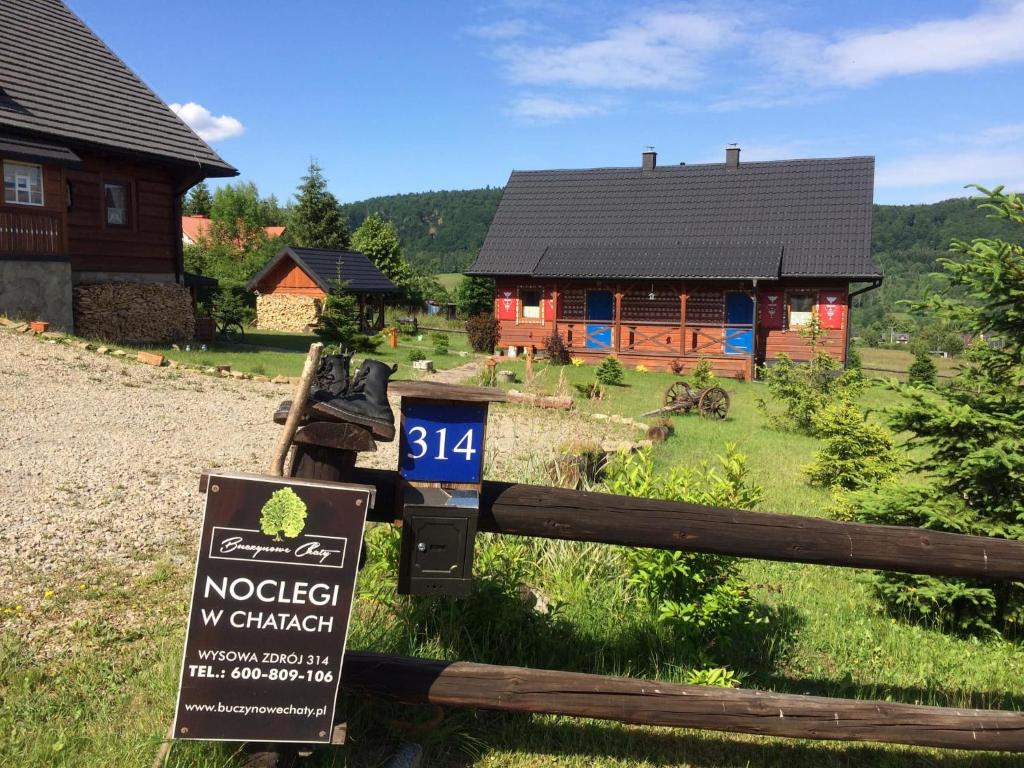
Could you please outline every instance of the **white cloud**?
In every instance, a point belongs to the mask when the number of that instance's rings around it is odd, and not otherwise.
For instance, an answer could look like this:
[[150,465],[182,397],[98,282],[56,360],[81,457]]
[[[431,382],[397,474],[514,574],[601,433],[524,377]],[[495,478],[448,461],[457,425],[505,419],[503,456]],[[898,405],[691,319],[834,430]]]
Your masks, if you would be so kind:
[[798,77],[815,86],[859,87],[890,77],[927,73],[969,70],[997,64],[1024,60],[1024,1],[1002,2],[972,15],[954,19],[922,22],[898,29],[847,33],[832,41],[820,36],[788,31],[774,31],[762,36],[758,47],[761,55],[778,74]]
[[483,25],[466,28],[467,33],[476,37],[495,40],[515,38],[524,35],[530,26],[524,19],[514,18]]
[[183,104],[173,103],[168,106],[205,141],[219,141],[239,136],[244,133],[244,127],[238,119],[227,115],[215,116],[205,107],[195,102],[190,102]]
[[644,88],[680,88],[690,86],[704,74],[705,61],[710,53],[734,43],[737,33],[736,21],[722,13],[678,12],[657,11],[639,15],[633,20],[611,28],[595,39],[561,46],[507,46],[498,52],[504,61],[509,78],[515,82],[536,85],[560,84],[581,87],[617,89]]
[[1012,188],[1020,188],[1017,180],[1024,179],[1024,151],[1010,149],[1002,152],[994,152],[990,150],[972,150],[918,154],[880,163],[876,175],[876,186],[880,188],[915,188],[956,185],[959,189],[974,182],[987,187],[1004,184]]
[[568,100],[554,98],[543,96],[523,96],[516,99],[512,106],[512,113],[520,119],[533,122],[557,122],[573,118],[602,114],[606,113],[612,106],[611,100],[603,98],[590,101]]

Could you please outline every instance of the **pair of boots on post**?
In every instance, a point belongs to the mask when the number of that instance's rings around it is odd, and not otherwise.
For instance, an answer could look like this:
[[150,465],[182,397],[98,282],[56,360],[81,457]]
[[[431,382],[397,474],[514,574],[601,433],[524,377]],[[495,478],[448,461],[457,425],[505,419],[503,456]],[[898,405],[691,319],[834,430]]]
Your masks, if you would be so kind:
[[[344,353],[335,355],[326,355],[321,358],[310,393],[309,405],[316,415],[368,427],[378,439],[391,440],[394,435],[394,416],[387,397],[388,380],[398,368],[375,360],[365,360],[354,375],[350,375],[351,354]],[[278,410],[286,413],[291,408],[291,401],[285,401]]]

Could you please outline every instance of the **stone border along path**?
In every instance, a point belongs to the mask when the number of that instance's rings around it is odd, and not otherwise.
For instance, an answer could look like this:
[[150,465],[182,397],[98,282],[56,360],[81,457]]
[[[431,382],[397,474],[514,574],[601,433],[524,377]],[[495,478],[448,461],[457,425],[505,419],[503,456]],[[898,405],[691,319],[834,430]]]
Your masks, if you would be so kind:
[[[98,354],[58,334],[39,336],[0,327],[0,551],[0,582],[6,587],[0,600],[0,630],[11,629],[35,646],[70,637],[68,627],[90,609],[76,596],[81,584],[94,585],[103,573],[117,586],[130,586],[154,570],[156,562],[166,562],[186,577],[190,573],[203,499],[197,488],[201,470],[223,467],[252,472],[264,471],[280,429],[270,418],[276,405],[291,394],[288,384],[205,375],[197,371],[137,364],[126,353]],[[505,405],[491,409],[487,463],[490,476],[507,479],[539,479],[558,442],[614,439],[624,441],[633,436],[635,425],[584,418],[579,414]],[[397,464],[397,440],[360,457],[360,465],[394,468]],[[480,360],[433,375],[432,380],[462,381],[480,368]],[[148,620],[144,613],[121,618],[140,627]],[[51,607],[65,599],[61,611]]]

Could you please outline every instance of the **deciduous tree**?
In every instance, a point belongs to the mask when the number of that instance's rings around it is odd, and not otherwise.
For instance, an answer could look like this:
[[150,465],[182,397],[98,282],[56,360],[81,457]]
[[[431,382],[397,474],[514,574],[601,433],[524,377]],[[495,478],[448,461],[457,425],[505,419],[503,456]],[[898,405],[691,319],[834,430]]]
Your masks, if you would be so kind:
[[366,218],[357,230],[353,233],[350,244],[353,249],[366,255],[387,278],[406,293],[412,281],[412,272],[402,253],[398,232],[392,222],[386,220],[377,213],[373,213]]

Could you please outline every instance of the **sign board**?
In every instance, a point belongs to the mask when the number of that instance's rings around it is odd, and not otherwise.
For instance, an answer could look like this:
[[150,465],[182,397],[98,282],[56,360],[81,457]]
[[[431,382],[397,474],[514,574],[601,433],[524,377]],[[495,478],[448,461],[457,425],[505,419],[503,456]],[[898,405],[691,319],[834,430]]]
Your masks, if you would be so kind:
[[481,481],[484,431],[487,409],[487,403],[450,403],[435,401],[429,402],[402,400],[402,422],[399,447],[400,473],[406,480],[424,482],[477,483]]
[[374,487],[234,473],[210,474],[174,726],[175,738],[239,741],[329,743],[367,510],[374,503]]

